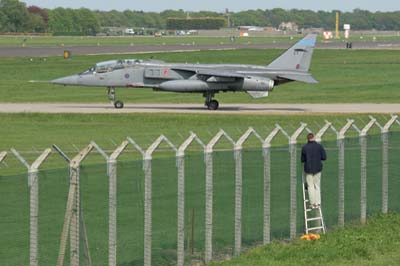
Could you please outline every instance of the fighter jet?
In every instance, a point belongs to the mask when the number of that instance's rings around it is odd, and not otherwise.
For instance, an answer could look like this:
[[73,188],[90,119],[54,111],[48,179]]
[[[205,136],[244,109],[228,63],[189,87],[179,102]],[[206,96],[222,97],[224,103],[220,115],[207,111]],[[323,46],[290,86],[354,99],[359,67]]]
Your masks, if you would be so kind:
[[81,73],[57,79],[50,81],[54,84],[84,86],[108,87],[108,98],[117,109],[125,107],[123,102],[116,99],[116,88],[150,88],[156,91],[164,91],[186,93],[201,93],[205,99],[205,106],[210,110],[217,110],[219,106],[218,100],[213,99],[218,92],[246,92],[254,98],[267,97],[275,87],[288,82],[296,81],[308,83],[317,83],[309,71],[317,34],[309,34],[298,42],[267,66],[223,64],[196,64],[168,63],[163,61],[153,60],[130,59],[101,62]]

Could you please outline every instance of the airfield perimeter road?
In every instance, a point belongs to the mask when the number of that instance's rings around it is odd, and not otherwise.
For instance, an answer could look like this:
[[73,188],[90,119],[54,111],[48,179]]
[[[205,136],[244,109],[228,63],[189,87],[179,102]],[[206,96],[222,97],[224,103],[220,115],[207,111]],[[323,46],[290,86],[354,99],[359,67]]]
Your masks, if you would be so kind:
[[[286,49],[290,47],[291,43],[280,42],[278,43],[252,44],[233,44],[211,45],[193,45],[189,44],[175,45],[146,45],[124,46],[79,46],[63,47],[59,46],[45,47],[0,47],[0,57],[33,57],[62,56],[65,49],[71,51],[72,55],[84,55],[107,54],[128,54],[165,52],[188,51],[231,49],[240,49],[244,48],[261,49]],[[382,42],[353,42],[353,49],[383,49],[400,50],[400,41],[386,41]],[[316,44],[318,49],[345,49],[345,43],[339,42],[324,42]]]
[[335,114],[357,113],[372,114],[376,113],[387,114],[391,114],[400,113],[400,104],[374,104],[370,103],[344,104],[339,103],[335,104],[240,104],[222,104],[219,110],[215,111],[210,111],[200,104],[126,104],[124,109],[115,109],[111,104],[103,103],[90,104],[82,103],[0,103],[0,113],[68,113],[91,114],[103,113],[104,114],[142,113],[163,113],[208,114],[266,114],[293,114],[328,113]]

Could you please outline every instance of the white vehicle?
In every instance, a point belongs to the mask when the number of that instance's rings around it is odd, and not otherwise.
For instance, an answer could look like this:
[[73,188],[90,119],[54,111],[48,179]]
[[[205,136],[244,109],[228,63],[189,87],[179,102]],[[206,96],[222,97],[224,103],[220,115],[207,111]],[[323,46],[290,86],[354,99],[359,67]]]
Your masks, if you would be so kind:
[[134,35],[135,33],[133,29],[132,28],[129,28],[125,29],[125,34],[130,35]]

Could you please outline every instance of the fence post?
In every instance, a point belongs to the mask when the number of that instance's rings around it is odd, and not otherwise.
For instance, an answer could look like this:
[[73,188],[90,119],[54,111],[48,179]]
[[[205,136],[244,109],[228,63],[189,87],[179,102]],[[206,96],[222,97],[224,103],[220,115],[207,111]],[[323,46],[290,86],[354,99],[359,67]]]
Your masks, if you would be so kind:
[[[80,223],[81,219],[80,214],[81,214],[80,197],[80,185],[79,187],[80,179],[79,177],[80,173],[80,166],[83,160],[86,158],[93,148],[93,145],[89,144],[77,155],[71,160],[57,146],[53,144],[53,148],[66,160],[69,165],[70,177],[70,184],[66,211],[65,215],[63,228],[61,236],[59,253],[57,262],[57,266],[61,266],[64,265],[64,261],[68,236],[68,232],[70,235],[70,265],[75,266],[80,266]],[[87,238],[85,234],[85,242]]]
[[206,194],[205,198],[206,202],[205,219],[205,261],[208,264],[212,259],[212,225],[213,203],[213,163],[212,148],[206,147],[205,159],[206,171]]
[[177,159],[178,180],[177,195],[177,256],[177,266],[184,266],[184,235],[185,225],[184,227],[185,219],[184,220],[185,212],[185,155],[185,151],[195,139],[204,149],[204,145],[195,133],[191,132],[190,136],[179,148],[176,155]]
[[296,131],[290,138],[289,145],[290,153],[291,157],[290,162],[290,196],[291,200],[290,209],[290,238],[292,239],[296,238],[297,232],[296,233],[297,221],[297,165],[297,139],[300,135],[306,128],[307,124],[302,123],[300,127]]
[[392,115],[391,119],[386,123],[384,127],[380,127],[378,123],[377,125],[381,128],[382,142],[382,213],[387,214],[388,210],[388,187],[389,165],[389,131],[391,127],[396,121],[398,117],[397,115]]
[[93,148],[93,145],[89,145],[84,149],[75,157],[71,160],[70,165],[70,182],[73,187],[74,185],[75,193],[75,197],[73,201],[72,209],[70,237],[70,262],[72,266],[80,266],[80,207],[80,166],[82,161],[83,161]]
[[[39,173],[39,168],[49,156],[51,152],[51,149],[46,149],[35,161],[31,166],[26,161],[15,149],[11,149],[11,151],[19,160],[23,164],[27,167],[28,171],[28,185],[30,189],[30,262],[29,266],[36,266],[39,264],[38,249],[38,225],[39,203],[39,178],[38,171]],[[7,156],[3,154],[4,157],[0,156],[0,162]]]
[[263,206],[264,214],[263,238],[263,244],[265,245],[271,242],[270,230],[271,226],[270,220],[271,214],[271,195],[270,197],[271,189],[271,161],[270,150],[272,141],[281,129],[277,124],[276,127],[269,135],[265,140],[263,144],[264,168],[264,193],[263,191],[264,198],[264,202]]
[[152,155],[161,143],[164,141],[176,152],[177,150],[173,144],[162,134],[146,151],[144,157],[144,171],[145,177],[144,184],[145,188],[144,195],[144,266],[151,266],[152,258]]
[[243,180],[242,155],[243,145],[245,141],[249,138],[252,133],[262,142],[264,141],[262,139],[254,129],[250,127],[239,139],[234,145],[235,169],[235,242],[234,255],[236,256],[240,255],[241,250],[242,238],[242,194]]
[[206,194],[205,199],[206,203],[205,218],[205,263],[208,264],[212,259],[212,242],[213,220],[213,148],[220,139],[224,136],[230,141],[234,143],[232,139],[221,129],[217,134],[207,145],[205,151],[206,176]]
[[376,122],[376,119],[372,118],[371,118],[370,122],[362,129],[360,133],[361,157],[361,211],[361,223],[364,224],[366,223],[367,207],[367,144],[367,136],[368,132],[371,128]]
[[[146,173],[146,167],[144,163],[145,163],[146,159],[146,153],[131,137],[127,137],[127,139],[136,149],[140,154],[141,152],[143,164],[143,169]],[[144,247],[146,246],[147,242],[146,241],[146,236],[145,234],[144,243]],[[148,251],[146,251],[146,248],[144,248],[144,256],[146,256]],[[151,241],[150,243],[150,253],[151,251]],[[151,257],[150,258],[150,262],[147,263],[151,263]],[[143,210],[146,212],[146,209]],[[146,226],[146,225],[147,224],[143,225]],[[151,256],[151,252],[150,255]],[[146,180],[146,177],[145,178]],[[146,195],[145,196],[146,198]]]
[[242,147],[240,147],[235,145],[234,151],[235,167],[235,231],[234,242],[235,240],[234,249],[234,256],[239,256],[241,251],[242,235],[242,198],[243,180],[242,157]]
[[7,152],[1,152],[0,155],[0,163],[4,162],[3,161],[7,156]]
[[325,120],[325,124],[319,131],[315,136],[316,142],[319,142],[319,144],[322,140],[323,135],[325,135],[328,130],[329,129],[331,128],[336,133],[335,129],[333,128],[332,123],[329,123],[331,122]]
[[125,149],[129,143],[126,139],[109,157],[93,140],[91,143],[96,150],[107,160],[107,174],[109,178],[109,243],[108,266],[116,266],[117,260],[117,160],[120,155]]
[[337,136],[338,152],[338,226],[344,226],[345,220],[345,135],[350,128],[354,124],[354,120],[347,120],[346,124],[339,132]]

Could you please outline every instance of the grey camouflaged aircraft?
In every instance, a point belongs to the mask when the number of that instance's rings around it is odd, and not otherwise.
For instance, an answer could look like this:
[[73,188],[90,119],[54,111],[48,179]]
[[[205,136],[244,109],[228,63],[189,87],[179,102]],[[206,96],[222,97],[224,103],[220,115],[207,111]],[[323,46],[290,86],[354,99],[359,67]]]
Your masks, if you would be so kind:
[[219,106],[218,101],[214,99],[215,94],[229,91],[238,92],[243,91],[255,98],[267,97],[274,87],[288,82],[297,81],[308,83],[317,83],[309,71],[317,34],[309,34],[302,39],[267,66],[222,64],[193,64],[171,63],[155,60],[144,60],[132,59],[101,62],[82,73],[53,80],[52,84],[103,87],[108,87],[108,96],[116,108],[123,108],[123,102],[116,100],[115,90],[120,87],[139,88],[151,88],[156,91],[163,91],[187,93],[201,93],[205,98],[205,105],[211,110],[216,110]]

